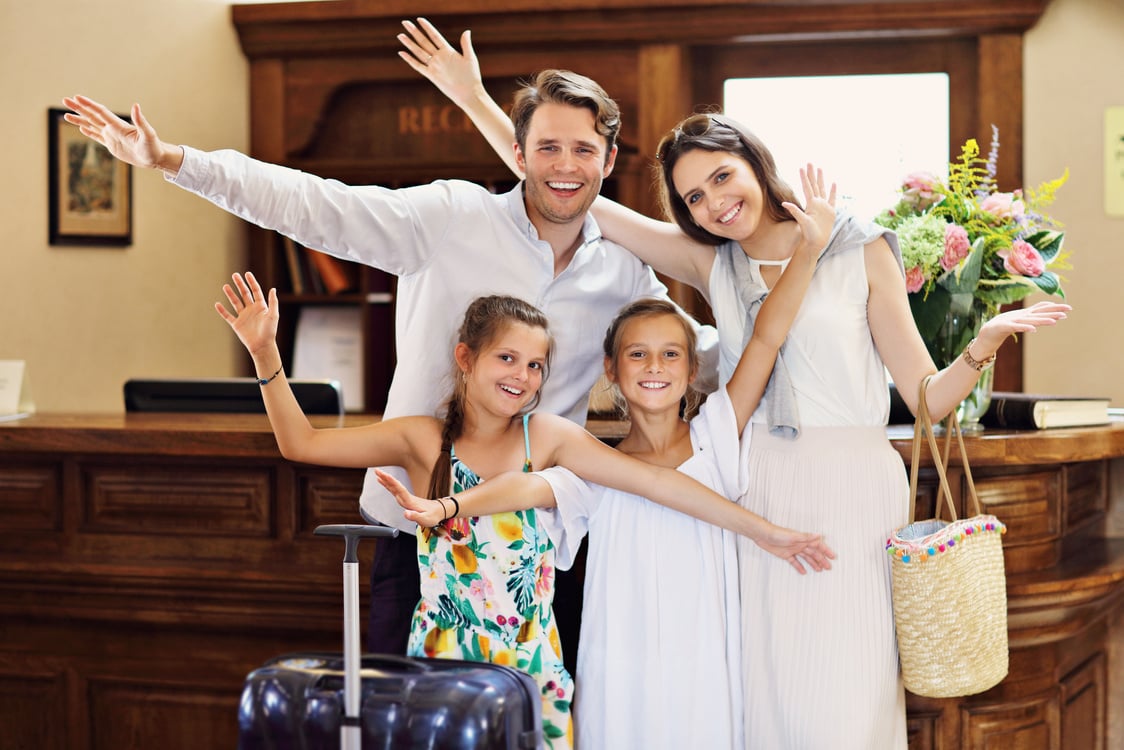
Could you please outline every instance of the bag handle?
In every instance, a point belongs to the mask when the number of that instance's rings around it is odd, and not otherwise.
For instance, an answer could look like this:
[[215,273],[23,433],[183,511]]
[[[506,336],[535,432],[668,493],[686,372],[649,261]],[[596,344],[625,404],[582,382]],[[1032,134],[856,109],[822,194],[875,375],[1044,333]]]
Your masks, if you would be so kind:
[[980,515],[981,510],[969,464],[960,426],[954,409],[944,420],[945,429],[944,454],[938,449],[927,401],[927,388],[933,375],[927,375],[921,382],[919,388],[918,412],[914,427],[914,435],[910,468],[910,494],[909,523],[913,523],[915,515],[922,435],[926,436],[940,482],[934,516],[940,518],[942,496],[953,521],[958,520],[947,475],[947,469],[951,455],[951,436],[955,432],[967,486],[970,515]]

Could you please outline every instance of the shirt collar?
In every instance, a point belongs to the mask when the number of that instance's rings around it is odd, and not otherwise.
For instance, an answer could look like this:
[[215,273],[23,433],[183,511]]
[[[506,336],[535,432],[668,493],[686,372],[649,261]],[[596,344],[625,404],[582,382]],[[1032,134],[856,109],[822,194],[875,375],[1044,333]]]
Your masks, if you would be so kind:
[[[530,220],[527,211],[523,193],[524,181],[520,181],[505,197],[510,215],[515,223],[530,241],[541,241],[536,228]],[[602,239],[602,233],[591,213],[587,212],[581,229],[582,247],[587,246]]]

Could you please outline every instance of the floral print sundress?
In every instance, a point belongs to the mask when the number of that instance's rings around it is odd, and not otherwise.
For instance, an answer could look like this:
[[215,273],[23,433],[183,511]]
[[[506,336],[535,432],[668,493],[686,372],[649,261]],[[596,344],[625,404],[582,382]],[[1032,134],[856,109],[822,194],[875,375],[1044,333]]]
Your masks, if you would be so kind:
[[[486,516],[450,519],[431,529],[418,529],[418,560],[421,582],[421,599],[413,615],[408,648],[408,655],[483,661],[512,666],[532,675],[542,694],[543,732],[547,747],[557,750],[573,747],[571,708],[574,687],[572,678],[563,666],[559,638],[553,612],[555,548],[533,509]],[[450,452],[453,494],[465,491],[482,481],[469,467],[457,458],[454,447]],[[523,472],[532,471],[527,427],[529,414],[523,420],[526,457]]]

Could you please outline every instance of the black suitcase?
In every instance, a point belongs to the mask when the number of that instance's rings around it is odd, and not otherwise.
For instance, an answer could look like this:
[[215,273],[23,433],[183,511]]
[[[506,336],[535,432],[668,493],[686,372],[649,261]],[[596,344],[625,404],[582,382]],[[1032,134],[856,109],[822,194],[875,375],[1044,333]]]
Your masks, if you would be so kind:
[[[385,655],[364,655],[362,659],[359,718],[362,748],[442,748],[465,750],[538,748],[541,744],[541,701],[536,683],[524,672],[508,667],[486,663],[439,659],[414,659]],[[239,715],[242,750],[323,750],[339,748],[343,708],[344,666],[339,654],[306,654],[275,657],[249,675],[242,697]]]
[[541,699],[537,685],[529,675],[514,668],[488,663],[378,655],[359,655],[358,578],[357,546],[361,537],[395,535],[397,531],[380,526],[336,525],[317,527],[315,534],[343,536],[346,543],[344,559],[344,655],[319,653],[292,654],[271,659],[247,676],[239,706],[239,750],[356,750],[424,748],[434,750],[531,750],[542,747]]

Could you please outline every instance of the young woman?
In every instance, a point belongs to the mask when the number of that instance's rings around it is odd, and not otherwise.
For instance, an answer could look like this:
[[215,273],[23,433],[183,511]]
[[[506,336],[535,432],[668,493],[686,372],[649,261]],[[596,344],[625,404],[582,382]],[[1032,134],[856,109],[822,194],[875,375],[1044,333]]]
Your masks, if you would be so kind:
[[510,664],[531,673],[542,690],[544,734],[551,748],[570,747],[572,680],[563,666],[552,609],[555,545],[533,510],[467,519],[457,518],[455,494],[499,473],[559,465],[576,469],[587,479],[633,492],[647,491],[655,500],[752,537],[800,569],[802,560],[818,571],[825,565],[828,551],[818,536],[775,527],[673,469],[648,465],[613,450],[570,421],[547,413],[529,418],[549,368],[551,341],[544,316],[534,306],[510,297],[480,297],[468,307],[453,355],[457,375],[445,418],[404,417],[350,429],[313,429],[288,386],[276,342],[278,315],[276,290],[265,294],[251,273],[222,288],[232,310],[220,303],[216,307],[251,355],[261,384],[264,402],[282,454],[291,460],[334,466],[363,467],[389,464],[405,467],[414,487],[428,487],[430,497],[441,498],[449,522],[427,534],[418,534],[418,559],[423,593],[413,620],[409,655],[478,659]]
[[[936,371],[910,314],[895,236],[887,231],[839,213],[831,238],[819,259],[805,301],[785,341],[773,381],[754,417],[749,489],[740,503],[785,525],[822,529],[840,557],[831,575],[791,581],[749,545],[739,544],[746,704],[746,742],[749,747],[905,748],[904,694],[899,678],[890,597],[888,561],[881,548],[887,535],[907,520],[907,493],[902,462],[883,432],[889,409],[885,370],[915,412],[920,381]],[[592,210],[605,235],[623,243],[660,272],[695,286],[711,303],[721,344],[720,378],[730,377],[745,339],[753,329],[760,299],[776,281],[800,240],[798,227],[780,207],[791,197],[767,148],[741,125],[720,115],[700,114],[685,119],[662,140],[657,150],[665,210],[675,223],[657,222],[601,198]],[[420,27],[406,21],[402,57],[466,111],[510,165],[511,125],[483,88],[469,37],[462,37],[463,54],[452,48],[432,25],[419,18]],[[956,362],[935,375],[928,390],[928,405],[935,419],[948,413],[966,396],[1005,338],[1063,319],[1070,306],[1043,302],[992,318]]]

